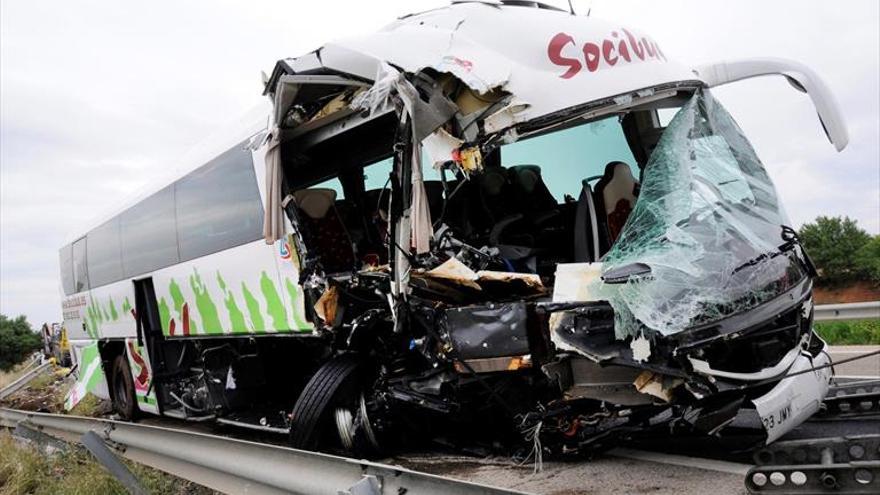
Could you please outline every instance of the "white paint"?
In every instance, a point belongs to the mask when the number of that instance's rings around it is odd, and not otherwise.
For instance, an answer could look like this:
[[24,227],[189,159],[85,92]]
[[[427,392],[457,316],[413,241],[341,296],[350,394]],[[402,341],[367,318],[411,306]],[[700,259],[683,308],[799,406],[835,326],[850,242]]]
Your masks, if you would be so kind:
[[781,75],[798,84],[811,98],[829,139],[838,151],[842,151],[847,145],[849,141],[848,131],[841,112],[833,95],[824,82],[812,69],[794,61],[770,58],[758,58],[733,61],[727,61],[698,67],[694,71],[701,76],[710,87],[718,86],[746,79],[768,75]]
[[[528,8],[499,8],[478,3],[464,3],[436,9],[403,18],[374,33],[329,43],[322,48],[321,59],[326,66],[364,72],[357,75],[369,78],[374,77],[376,64],[386,61],[413,73],[428,67],[453,74],[481,94],[499,86],[515,96],[510,104],[516,111],[510,114],[516,122],[522,122],[580,104],[666,83],[701,80],[688,67],[660,56],[650,57],[645,50],[641,58],[629,47],[630,63],[619,57],[613,66],[600,56],[596,69],[590,72],[584,59],[583,48],[587,42],[601,46],[606,39],[615,49],[628,39],[626,32],[631,33],[637,42],[655,44],[645,33],[618,24],[590,17],[573,16],[566,12]],[[559,33],[571,38],[561,49],[560,56],[577,61],[581,68],[575,75],[566,78],[567,67],[551,62],[548,52],[551,41]],[[367,60],[357,60],[358,56],[367,56]]]
[[744,381],[758,381],[773,378],[780,375],[791,367],[801,355],[801,349],[799,343],[789,351],[776,365],[751,373],[745,373],[731,372],[713,369],[707,361],[688,356],[688,358],[695,372],[728,379]]
[[[802,373],[782,380],[766,394],[752,401],[755,406],[767,434],[767,444],[771,443],[796,427],[817,412],[828,391],[832,372],[830,366],[810,372]],[[814,358],[805,353],[799,356],[787,373],[791,374],[801,372],[811,368],[827,365],[830,361],[827,353],[823,352]]]

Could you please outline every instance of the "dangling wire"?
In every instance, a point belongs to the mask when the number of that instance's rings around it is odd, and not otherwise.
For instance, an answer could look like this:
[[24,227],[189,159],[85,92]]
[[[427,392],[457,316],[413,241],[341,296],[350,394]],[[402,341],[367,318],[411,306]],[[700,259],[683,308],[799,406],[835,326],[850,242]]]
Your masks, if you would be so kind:
[[[527,456],[518,464],[522,466],[526,464],[529,460],[534,459],[533,473],[537,473],[543,471],[543,450],[540,438],[543,420],[539,420],[535,425],[522,430],[526,441],[532,441],[532,448],[528,456]],[[520,426],[522,427],[529,416],[526,414]]]
[[853,361],[858,360],[877,355],[880,355],[880,350],[869,352],[834,362],[830,362],[820,366],[812,366],[806,369],[784,375],[780,377],[776,377],[749,384],[750,387],[776,382],[788,378],[830,367],[832,367]]

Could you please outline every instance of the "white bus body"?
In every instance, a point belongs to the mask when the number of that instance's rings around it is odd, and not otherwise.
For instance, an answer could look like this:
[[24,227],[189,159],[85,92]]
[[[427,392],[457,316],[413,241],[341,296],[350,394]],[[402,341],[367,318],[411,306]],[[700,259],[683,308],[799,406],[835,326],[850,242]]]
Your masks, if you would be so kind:
[[[407,371],[413,384],[432,369],[449,369],[442,381],[475,378],[493,383],[500,371],[561,380],[562,395],[621,407],[608,409],[610,415],[621,414],[625,405],[656,407],[658,401],[679,412],[678,393],[692,401],[720,392],[713,388],[716,380],[743,385],[749,392],[734,399],[752,400],[763,419],[786,410],[784,426],[766,422],[770,442],[812,414],[827,390],[827,369],[782,380],[810,359],[810,264],[793,239],[788,239],[771,184],[735,124],[707,95],[710,87],[760,75],[781,74],[812,99],[829,139],[839,150],[847,145],[847,131],[828,88],[808,68],[781,59],[735,61],[692,69],[670,60],[652,38],[614,23],[581,17],[528,2],[465,2],[401,18],[377,33],[331,43],[318,50],[277,64],[263,91],[271,103],[215,144],[190,157],[166,180],[82,231],[61,249],[64,321],[80,373],[80,386],[71,394],[71,407],[87,391],[113,399],[126,415],[139,410],[203,420],[206,417],[282,432],[290,429],[294,445],[311,446],[318,417],[303,419],[304,407],[334,413],[305,396],[332,394],[336,404],[354,354],[384,364],[368,367],[376,384],[360,391],[360,405],[347,415],[341,405],[335,407],[343,447],[353,449],[359,441],[344,433],[358,423],[376,448],[378,406],[390,419],[398,411],[393,403],[427,404],[437,413],[456,400],[425,382],[418,393],[401,389],[392,367],[430,362],[427,368]],[[615,206],[593,191],[619,182],[614,163],[630,177],[621,198],[631,198],[638,217],[651,201],[651,171],[671,166],[652,154],[656,146],[674,156],[673,139],[657,116],[664,109],[703,112],[717,134],[700,142],[707,161],[744,159],[756,166],[733,194],[718,183],[699,193],[719,203],[747,200],[779,218],[781,253],[764,256],[751,228],[727,224],[720,230],[747,239],[744,253],[723,282],[730,290],[697,283],[687,306],[664,312],[658,302],[682,296],[668,291],[674,283],[668,264],[647,251],[644,263],[613,264],[626,257],[618,238],[642,249],[633,219],[597,218],[596,207],[610,215]],[[587,125],[595,135],[616,132],[627,159],[615,162],[550,187],[569,185],[568,197],[557,195],[550,217],[566,212],[592,226],[583,231],[560,222],[564,241],[584,234],[574,253],[546,257],[547,248],[500,242],[507,227],[529,216],[528,210],[499,222],[501,203],[485,205],[488,216],[497,215],[484,231],[447,219],[447,209],[455,192],[442,180],[442,207],[434,211],[429,188],[440,187],[441,181],[426,178],[435,164],[466,190],[486,181],[476,177],[498,176],[498,189],[515,185],[515,173],[541,184],[541,164],[491,165],[505,155],[539,156],[515,147]],[[745,339],[749,329],[788,315],[799,329],[770,345],[769,357],[753,369],[719,369],[708,355],[695,349],[694,328],[726,340]],[[497,355],[469,348],[455,333],[491,332],[496,303],[534,340],[534,332],[546,336],[546,343]],[[615,313],[613,342],[600,350],[570,338],[566,318],[602,303]],[[736,274],[783,257],[800,285],[787,285],[749,303],[735,299],[762,286],[728,281]],[[241,408],[233,404],[273,399],[271,389],[289,381],[293,415],[255,423],[235,414]],[[334,270],[323,251],[339,248],[324,230],[327,209],[342,211],[344,270]],[[483,327],[454,327],[455,312],[486,304],[491,315]],[[494,301],[485,294],[514,279],[529,287],[526,297],[504,293]],[[361,168],[387,163],[386,186],[358,181],[372,173]],[[672,268],[707,280],[717,275],[694,264]],[[427,304],[438,280],[460,284]],[[535,331],[524,315],[549,314],[549,325]],[[596,391],[603,373],[620,388],[621,394]],[[285,367],[302,364],[307,374],[279,379]],[[422,328],[420,318],[439,310],[436,326]],[[339,373],[338,383],[324,391],[317,382]],[[361,345],[364,331],[387,336]],[[688,140],[683,116],[671,123]],[[614,284],[642,291],[634,300]],[[694,309],[706,304],[718,304],[713,315]],[[545,234],[533,223],[530,242]],[[134,390],[135,408],[120,397]],[[798,389],[798,400],[776,400]],[[683,219],[675,232],[686,232],[691,226]],[[716,220],[740,207],[714,212]]]

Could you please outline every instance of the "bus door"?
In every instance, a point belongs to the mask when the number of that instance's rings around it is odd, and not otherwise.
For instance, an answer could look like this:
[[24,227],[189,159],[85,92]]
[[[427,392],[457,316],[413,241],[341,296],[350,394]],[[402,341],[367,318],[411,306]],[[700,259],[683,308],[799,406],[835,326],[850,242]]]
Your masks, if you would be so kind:
[[151,277],[134,281],[135,295],[135,314],[137,325],[137,332],[135,338],[125,338],[126,353],[131,371],[138,408],[143,411],[159,414],[161,412],[157,399],[157,387],[161,387],[161,382],[155,379],[154,370],[165,370],[165,357],[164,337],[162,333],[153,285]]

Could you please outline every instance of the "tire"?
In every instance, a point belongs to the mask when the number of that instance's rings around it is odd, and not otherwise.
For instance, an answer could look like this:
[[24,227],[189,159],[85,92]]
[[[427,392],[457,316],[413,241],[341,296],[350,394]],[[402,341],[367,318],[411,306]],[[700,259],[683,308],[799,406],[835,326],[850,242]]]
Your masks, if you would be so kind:
[[136,398],[131,371],[129,364],[124,353],[115,358],[112,365],[112,378],[110,382],[112,389],[111,394],[114,411],[124,420],[130,421],[134,419],[138,416],[139,410],[137,406]]
[[322,365],[309,381],[298,398],[293,408],[290,435],[290,445],[295,448],[313,450],[318,446],[327,451],[327,445],[318,445],[321,440],[325,438],[336,403],[349,398],[355,393],[359,393],[357,371],[361,364],[358,358],[350,353],[334,357]]

